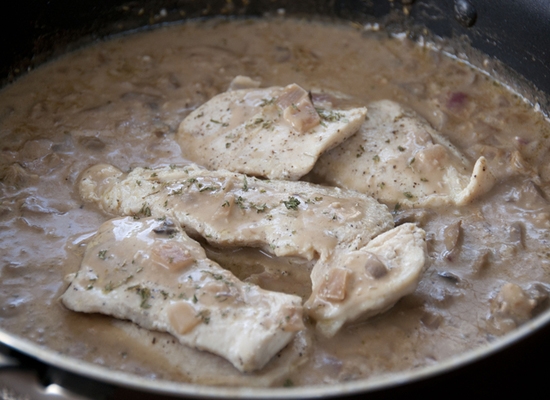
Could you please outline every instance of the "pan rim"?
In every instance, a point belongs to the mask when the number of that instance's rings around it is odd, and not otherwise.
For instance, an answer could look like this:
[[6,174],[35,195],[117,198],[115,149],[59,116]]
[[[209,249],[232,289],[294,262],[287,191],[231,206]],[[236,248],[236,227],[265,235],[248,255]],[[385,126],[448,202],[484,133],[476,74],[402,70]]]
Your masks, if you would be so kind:
[[72,373],[84,377],[120,387],[147,392],[152,394],[173,396],[183,398],[237,398],[285,399],[298,398],[303,399],[339,395],[363,394],[405,385],[443,375],[482,360],[499,352],[526,338],[531,334],[550,323],[550,309],[521,326],[490,343],[448,358],[435,364],[416,369],[383,374],[370,378],[334,384],[293,387],[242,387],[214,386],[152,379],[98,365],[61,354],[24,338],[18,337],[0,328],[0,343],[46,364]]

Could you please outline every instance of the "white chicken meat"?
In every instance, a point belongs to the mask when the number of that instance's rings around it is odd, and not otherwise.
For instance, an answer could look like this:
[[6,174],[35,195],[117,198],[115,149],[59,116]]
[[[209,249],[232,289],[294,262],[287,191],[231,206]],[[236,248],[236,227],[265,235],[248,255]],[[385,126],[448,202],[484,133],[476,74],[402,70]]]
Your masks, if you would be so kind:
[[169,332],[183,344],[219,355],[229,361],[243,373],[260,369],[278,352],[290,342],[298,331],[303,330],[301,297],[264,290],[253,284],[241,282],[231,273],[207,258],[200,244],[188,237],[178,225],[168,219],[161,221],[153,218],[135,219],[127,217],[105,222],[87,246],[80,269],[61,298],[64,305],[74,311],[106,314],[121,319],[130,320],[146,329]]
[[346,110],[321,109],[315,107],[308,92],[296,84],[292,84],[285,87],[258,88],[233,90],[217,95],[187,116],[180,124],[177,137],[185,157],[210,169],[224,169],[272,179],[296,180],[310,171],[320,155],[327,150],[341,143],[355,133],[364,121],[367,110],[363,107]]
[[384,100],[368,104],[368,117],[361,127],[358,133],[342,144],[322,155],[312,171],[313,176],[330,184],[366,193],[391,206],[398,204],[407,207],[436,207],[448,205],[464,205],[470,203],[491,189],[496,180],[489,168],[485,158],[481,157],[473,164],[448,141],[417,114],[392,101]]

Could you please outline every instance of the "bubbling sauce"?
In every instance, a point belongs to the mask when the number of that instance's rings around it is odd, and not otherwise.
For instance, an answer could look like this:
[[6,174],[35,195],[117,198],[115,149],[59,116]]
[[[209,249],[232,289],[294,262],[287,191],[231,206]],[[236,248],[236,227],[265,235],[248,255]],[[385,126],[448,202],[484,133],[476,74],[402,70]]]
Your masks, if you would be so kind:
[[[150,378],[215,385],[269,386],[327,384],[427,366],[490,342],[547,309],[550,286],[550,159],[550,125],[543,115],[487,75],[427,47],[380,33],[363,32],[343,25],[280,19],[264,20],[194,22],[121,37],[68,54],[33,71],[0,92],[0,240],[0,327],[7,332],[30,340],[62,354]],[[296,83],[305,88],[341,93],[357,107],[376,100],[391,99],[417,111],[472,161],[483,155],[503,171],[496,187],[468,206],[406,209],[392,206],[395,223],[414,222],[427,231],[430,263],[415,293],[407,296],[385,314],[346,327],[330,340],[316,333],[313,321],[305,321],[308,329],[258,373],[242,374],[221,358],[180,345],[168,334],[144,330],[130,323],[103,316],[76,313],[65,309],[58,299],[68,285],[65,276],[78,270],[87,240],[109,216],[79,198],[77,185],[80,174],[93,164],[109,163],[125,171],[137,166],[155,166],[186,163],[175,137],[179,123],[193,110],[226,88],[236,75],[250,76],[266,87]],[[253,249],[221,250],[209,247],[207,254],[240,277],[268,289],[309,297],[311,262],[295,258],[273,258]]]

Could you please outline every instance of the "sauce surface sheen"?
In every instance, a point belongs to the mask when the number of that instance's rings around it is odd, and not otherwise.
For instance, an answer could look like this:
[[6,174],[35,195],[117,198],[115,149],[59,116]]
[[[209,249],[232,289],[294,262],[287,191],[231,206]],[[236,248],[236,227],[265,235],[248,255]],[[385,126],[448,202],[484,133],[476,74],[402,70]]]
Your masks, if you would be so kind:
[[[517,285],[534,305],[527,318],[546,310],[550,288],[550,161],[550,126],[541,113],[536,113],[524,100],[484,74],[428,48],[380,33],[359,31],[343,25],[291,20],[249,20],[194,22],[126,36],[98,44],[67,55],[36,70],[0,92],[0,241],[0,328],[61,353],[150,378],[221,385],[310,385],[359,379],[426,366],[489,343],[525,321],[520,312],[505,310],[504,299]],[[392,309],[368,321],[346,327],[330,340],[316,333],[311,322],[283,357],[257,373],[243,375],[219,357],[182,347],[168,334],[147,331],[108,317],[75,313],[65,309],[58,299],[68,285],[65,276],[78,270],[87,240],[109,216],[79,198],[77,185],[80,174],[91,165],[107,162],[125,171],[138,167],[186,163],[175,137],[180,123],[189,113],[225,89],[236,75],[250,76],[266,87],[295,83],[309,90],[318,89],[345,95],[347,105],[364,106],[375,100],[391,99],[419,113],[472,161],[484,154],[503,169],[526,172],[501,176],[493,189],[469,206],[407,209],[391,204],[396,224],[413,221],[427,231],[430,263],[415,293],[404,298]],[[207,255],[239,276],[270,290],[279,290],[307,298],[311,262],[295,258],[274,258],[254,249],[221,250],[207,247]]]

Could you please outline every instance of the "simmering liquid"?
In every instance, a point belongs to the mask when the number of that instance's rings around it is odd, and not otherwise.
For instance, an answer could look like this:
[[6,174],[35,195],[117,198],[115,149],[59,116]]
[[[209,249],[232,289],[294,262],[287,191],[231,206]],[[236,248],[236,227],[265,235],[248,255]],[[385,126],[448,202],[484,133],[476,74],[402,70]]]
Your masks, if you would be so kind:
[[[361,32],[347,26],[292,20],[193,22],[130,35],[84,48],[40,67],[0,92],[0,240],[0,328],[72,357],[151,378],[216,385],[270,386],[327,384],[427,366],[495,340],[546,309],[550,287],[550,125],[543,115],[490,77],[465,64],[404,39],[390,38],[383,34]],[[87,240],[109,216],[79,198],[77,185],[80,174],[95,163],[109,163],[125,171],[137,166],[155,166],[186,163],[175,137],[179,124],[190,112],[226,88],[236,75],[250,76],[266,87],[296,83],[308,90],[319,89],[348,96],[346,101],[359,107],[380,99],[392,99],[418,112],[472,161],[483,155],[499,172],[499,183],[488,193],[468,206],[427,209],[403,209],[390,204],[396,223],[415,222],[427,231],[429,264],[415,293],[400,300],[392,309],[365,322],[348,325],[330,340],[317,333],[313,321],[306,321],[307,329],[261,371],[243,375],[222,358],[179,345],[169,334],[149,331],[106,316],[81,314],[67,310],[58,299],[68,285],[65,276],[78,270]],[[253,249],[220,250],[208,247],[207,254],[236,275],[271,290],[283,291],[307,298],[310,292],[309,273],[313,263],[296,258],[275,259]]]

